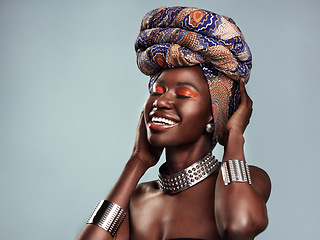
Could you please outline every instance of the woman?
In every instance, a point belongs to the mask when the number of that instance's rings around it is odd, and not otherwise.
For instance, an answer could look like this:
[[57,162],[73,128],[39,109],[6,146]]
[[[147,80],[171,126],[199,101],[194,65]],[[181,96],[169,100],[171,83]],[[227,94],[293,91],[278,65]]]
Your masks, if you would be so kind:
[[[270,181],[268,175],[261,169],[246,164],[243,149],[244,141],[243,134],[251,116],[252,102],[246,92],[244,84],[248,81],[251,67],[251,55],[241,32],[231,19],[206,11],[193,8],[173,7],[163,7],[149,12],[142,21],[141,30],[136,42],[138,66],[143,73],[151,76],[149,85],[150,93],[139,121],[133,152],[116,184],[105,200],[100,203],[77,239],[167,239],[252,239],[266,228],[268,221],[265,205],[270,193]],[[158,162],[164,148],[167,162],[160,167],[159,181],[150,182],[137,185],[144,173]],[[210,153],[217,141],[224,146],[224,154],[221,164]]]

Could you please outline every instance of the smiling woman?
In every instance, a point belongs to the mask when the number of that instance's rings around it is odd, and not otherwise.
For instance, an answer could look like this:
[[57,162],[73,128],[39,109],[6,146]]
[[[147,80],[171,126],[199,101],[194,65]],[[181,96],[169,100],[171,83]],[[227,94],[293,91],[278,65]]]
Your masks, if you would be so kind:
[[144,111],[144,116],[147,127],[147,134],[149,142],[154,146],[171,147],[182,145],[190,149],[189,144],[193,144],[197,140],[202,137],[207,138],[203,141],[207,143],[210,148],[210,141],[209,134],[203,135],[205,127],[212,119],[210,103],[210,98],[207,83],[200,67],[194,66],[192,67],[182,67],[170,69],[163,71],[153,86],[151,93],[145,104]]
[[[196,239],[218,240],[223,239],[252,239],[266,228],[268,222],[266,203],[270,193],[270,180],[267,174],[259,168],[247,165],[243,151],[244,141],[243,135],[252,113],[252,102],[245,89],[245,83],[249,78],[251,66],[251,54],[240,30],[231,19],[203,10],[179,7],[163,7],[149,12],[142,21],[140,33],[137,38],[136,47],[139,69],[150,77],[149,89],[151,93],[146,102],[138,124],[133,152],[118,181],[107,197],[97,207],[77,239],[135,239],[139,240]],[[157,163],[165,148],[166,162],[159,168],[159,180],[137,185],[140,179],[148,169]],[[211,153],[217,142],[225,146],[223,159],[220,164]]]

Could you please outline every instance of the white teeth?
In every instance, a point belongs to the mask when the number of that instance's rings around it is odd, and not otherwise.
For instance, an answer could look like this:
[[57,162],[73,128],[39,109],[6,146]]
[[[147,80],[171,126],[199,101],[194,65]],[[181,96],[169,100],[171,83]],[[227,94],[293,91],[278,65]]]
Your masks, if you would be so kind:
[[157,117],[152,117],[152,122],[156,124],[165,124],[172,125],[176,123],[176,122],[173,121],[165,118]]

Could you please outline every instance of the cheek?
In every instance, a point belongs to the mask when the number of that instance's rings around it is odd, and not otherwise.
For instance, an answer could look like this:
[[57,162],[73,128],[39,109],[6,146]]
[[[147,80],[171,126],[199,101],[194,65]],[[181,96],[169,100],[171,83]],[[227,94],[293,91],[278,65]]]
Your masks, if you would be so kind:
[[209,106],[207,107],[202,105],[196,104],[191,104],[193,105],[185,106],[184,105],[183,110],[184,116],[181,117],[183,117],[186,122],[187,120],[190,124],[201,125],[206,125],[209,121],[210,123],[211,115],[211,110]]

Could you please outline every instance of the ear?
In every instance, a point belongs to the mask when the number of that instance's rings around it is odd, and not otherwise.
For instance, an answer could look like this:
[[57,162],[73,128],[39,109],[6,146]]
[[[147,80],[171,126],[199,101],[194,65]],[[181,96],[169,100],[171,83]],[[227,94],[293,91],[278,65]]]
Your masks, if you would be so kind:
[[212,107],[212,111],[213,121],[216,122],[218,116],[219,108],[219,107],[217,103],[213,103],[211,106]]

